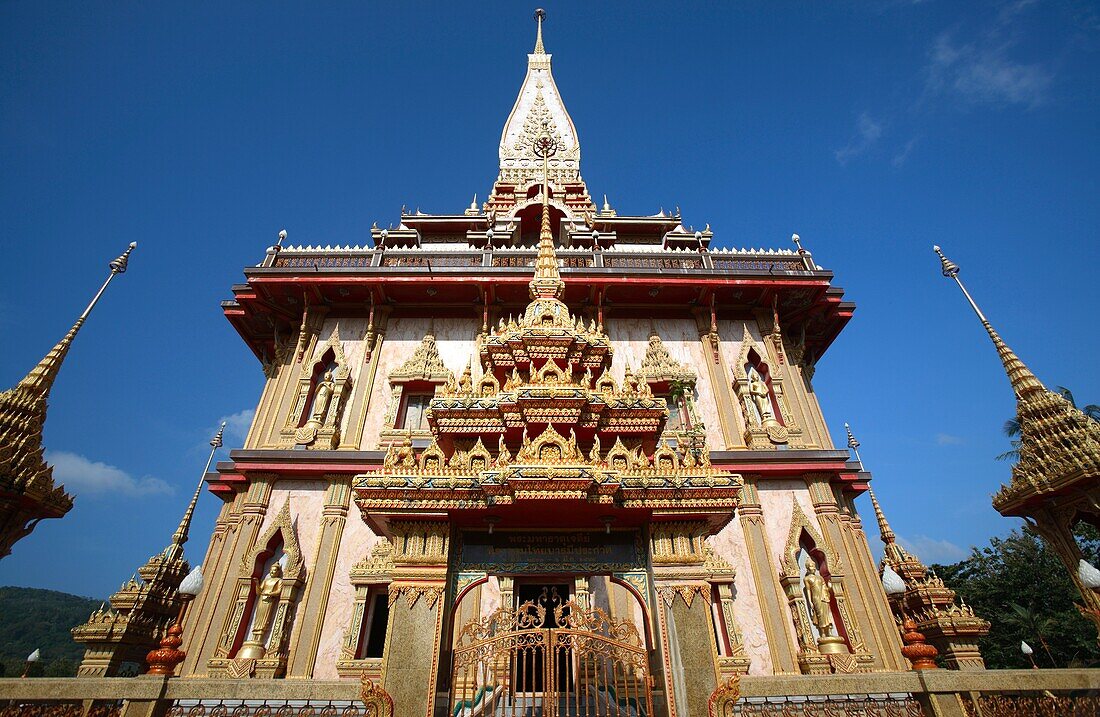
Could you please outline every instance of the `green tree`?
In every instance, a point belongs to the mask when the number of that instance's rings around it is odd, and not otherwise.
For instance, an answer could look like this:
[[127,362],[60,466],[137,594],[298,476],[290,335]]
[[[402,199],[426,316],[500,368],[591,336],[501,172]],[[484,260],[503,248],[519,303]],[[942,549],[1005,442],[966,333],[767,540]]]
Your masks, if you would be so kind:
[[[1062,562],[1030,528],[1026,526],[1002,538],[992,538],[988,547],[974,549],[969,557],[953,565],[933,565],[933,569],[980,616],[992,622],[990,633],[979,645],[989,668],[1027,668],[1031,665],[1020,649],[1020,641],[1027,641],[1035,650],[1034,656],[1040,667],[1094,666],[1100,663],[1100,650],[1097,646],[1095,628],[1074,607],[1081,599]],[[1094,563],[1100,562],[1100,532],[1086,524],[1079,524],[1074,533],[1086,559]]]
[[86,621],[93,610],[100,606],[101,601],[49,590],[15,587],[0,587],[0,663],[3,667],[2,675],[19,677],[26,668],[25,658],[35,649],[41,649],[41,661],[32,666],[31,676],[75,676],[76,668],[84,654],[84,647],[72,640],[71,628]]

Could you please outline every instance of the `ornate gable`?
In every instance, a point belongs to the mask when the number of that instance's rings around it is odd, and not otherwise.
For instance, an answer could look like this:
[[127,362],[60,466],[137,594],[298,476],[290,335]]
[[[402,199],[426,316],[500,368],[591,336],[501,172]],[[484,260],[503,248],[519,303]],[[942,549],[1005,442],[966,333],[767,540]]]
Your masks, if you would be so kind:
[[653,331],[650,335],[646,353],[639,369],[639,375],[646,381],[652,383],[670,382],[675,381],[686,383],[694,383],[696,379],[696,374],[694,370],[684,366],[672,358],[657,332]]
[[430,330],[423,338],[421,343],[410,357],[399,367],[389,374],[389,382],[394,383],[401,383],[413,381],[427,381],[435,383],[442,383],[454,380],[454,375],[443,363],[439,354],[434,333]]
[[243,575],[250,575],[255,568],[261,554],[267,551],[268,547],[275,536],[281,534],[282,544],[282,549],[286,557],[286,563],[283,569],[283,576],[288,580],[296,580],[303,576],[304,566],[301,550],[297,535],[295,522],[290,515],[289,500],[288,497],[273,522],[264,533],[256,542],[252,550],[243,557],[240,567]]

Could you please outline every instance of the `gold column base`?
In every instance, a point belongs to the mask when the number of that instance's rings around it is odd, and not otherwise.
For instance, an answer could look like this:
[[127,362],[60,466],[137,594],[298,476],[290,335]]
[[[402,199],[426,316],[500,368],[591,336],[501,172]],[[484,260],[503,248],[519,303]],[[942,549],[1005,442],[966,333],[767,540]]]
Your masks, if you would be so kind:
[[249,640],[243,643],[242,646],[235,655],[235,659],[263,659],[266,654],[266,647],[258,641]]
[[849,654],[849,650],[845,641],[841,636],[821,636],[818,641],[818,649],[821,654]]

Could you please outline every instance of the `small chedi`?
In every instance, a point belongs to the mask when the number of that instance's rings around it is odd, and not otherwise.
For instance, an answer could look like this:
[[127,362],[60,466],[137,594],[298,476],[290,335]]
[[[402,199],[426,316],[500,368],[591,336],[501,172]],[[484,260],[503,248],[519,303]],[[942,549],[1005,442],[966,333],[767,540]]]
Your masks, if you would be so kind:
[[903,595],[891,597],[891,604],[900,622],[909,617],[915,621],[918,629],[937,650],[944,662],[944,666],[954,669],[984,669],[985,665],[979,650],[978,641],[989,633],[990,623],[975,614],[972,608],[962,601],[957,601],[955,593],[938,576],[898,543],[874,494],[870,492],[884,548],[882,566],[888,566],[903,578],[907,587]]

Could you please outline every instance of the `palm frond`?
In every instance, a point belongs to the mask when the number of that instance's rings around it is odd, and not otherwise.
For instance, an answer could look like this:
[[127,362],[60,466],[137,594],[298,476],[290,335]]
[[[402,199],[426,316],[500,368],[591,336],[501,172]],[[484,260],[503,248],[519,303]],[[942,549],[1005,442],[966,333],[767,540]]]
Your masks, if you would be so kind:
[[1075,399],[1071,390],[1063,386],[1056,386],[1056,392],[1069,402],[1072,406],[1076,407]]

